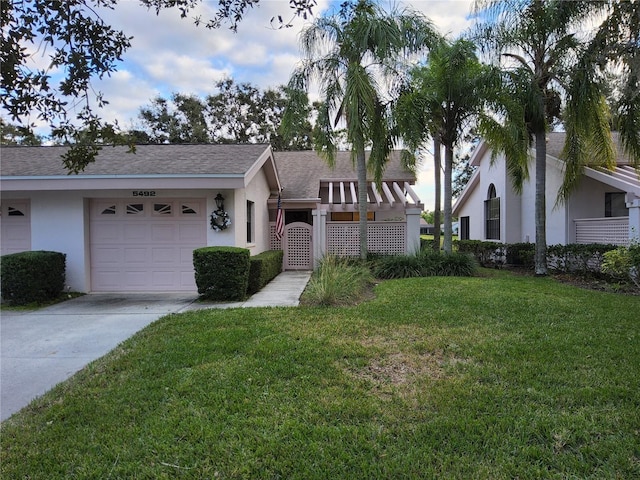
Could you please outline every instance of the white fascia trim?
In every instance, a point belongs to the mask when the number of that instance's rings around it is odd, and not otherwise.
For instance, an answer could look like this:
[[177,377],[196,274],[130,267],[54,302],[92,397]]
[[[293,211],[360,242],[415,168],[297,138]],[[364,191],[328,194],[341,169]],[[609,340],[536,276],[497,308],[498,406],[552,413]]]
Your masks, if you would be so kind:
[[269,160],[270,165],[274,172],[276,179],[277,187],[280,192],[282,189],[277,171],[277,170],[271,147],[267,146],[263,152],[247,171],[244,176],[245,180],[245,185],[246,187]]
[[218,175],[196,176],[191,175],[181,176],[119,176],[79,177],[10,177],[0,178],[0,189],[4,191],[49,191],[72,190],[102,190],[125,189],[147,189],[151,190],[168,189],[244,188],[244,176],[234,174],[222,176]]
[[460,196],[456,201],[452,208],[452,214],[457,216],[457,213],[464,203],[466,202],[467,198],[475,188],[479,182],[480,178],[480,169],[477,169],[473,174]]
[[615,171],[605,172],[596,170],[589,167],[585,167],[584,172],[586,176],[612,187],[617,188],[628,193],[631,192],[635,193],[636,195],[640,195],[640,183],[633,183],[617,176]]

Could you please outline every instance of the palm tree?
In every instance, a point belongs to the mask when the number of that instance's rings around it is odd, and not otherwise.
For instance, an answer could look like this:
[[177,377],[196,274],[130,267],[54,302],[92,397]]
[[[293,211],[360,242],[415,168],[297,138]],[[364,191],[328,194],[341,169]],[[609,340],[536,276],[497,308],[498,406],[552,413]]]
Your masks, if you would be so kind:
[[[367,170],[373,172],[376,182],[380,183],[385,164],[394,144],[394,137],[389,109],[388,82],[397,78],[398,58],[429,46],[436,37],[431,25],[423,16],[408,10],[385,13],[371,0],[360,0],[354,4],[346,2],[338,13],[318,18],[301,33],[300,42],[303,59],[291,76],[289,87],[300,92],[308,92],[312,82],[317,81],[322,101],[317,120],[319,127],[314,134],[314,147],[326,160],[330,166],[334,165],[337,148],[337,127],[346,127],[346,139],[351,148],[353,160],[357,170],[360,249],[361,258],[367,258]],[[286,113],[283,122],[285,131],[293,118]],[[365,150],[368,146],[371,150],[367,163]]]
[[[584,29],[584,22],[600,11],[603,2],[564,0],[476,0],[476,11],[482,22],[476,27],[475,38],[486,51],[494,54],[500,60],[508,60],[509,64],[505,71],[500,110],[502,124],[497,120],[483,123],[481,131],[494,150],[504,151],[516,190],[521,190],[523,181],[528,175],[528,150],[535,144],[535,271],[537,275],[546,275],[546,133],[557,119],[564,118],[567,134],[564,155],[567,165],[596,164],[609,167],[615,164],[615,155],[608,124],[608,114],[601,84],[595,76],[580,70],[588,62],[584,54],[586,43],[578,38],[578,32]],[[566,101],[562,112],[562,98]]]
[[452,179],[454,152],[470,122],[481,114],[484,103],[486,86],[491,84],[491,70],[480,64],[474,52],[475,46],[467,40],[459,39],[452,43],[443,42],[430,52],[428,64],[411,70],[411,86],[402,94],[399,102],[400,128],[403,132],[405,141],[411,147],[421,144],[430,136],[434,139],[434,147],[441,143],[445,148],[444,171],[444,251],[448,253],[452,252]]

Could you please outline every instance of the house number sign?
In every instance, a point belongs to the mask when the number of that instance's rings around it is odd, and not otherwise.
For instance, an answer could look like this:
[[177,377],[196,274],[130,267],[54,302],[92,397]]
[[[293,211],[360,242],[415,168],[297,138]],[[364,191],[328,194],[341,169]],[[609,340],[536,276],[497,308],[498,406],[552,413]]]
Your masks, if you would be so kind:
[[135,197],[154,197],[156,196],[156,192],[154,191],[132,191],[132,196]]

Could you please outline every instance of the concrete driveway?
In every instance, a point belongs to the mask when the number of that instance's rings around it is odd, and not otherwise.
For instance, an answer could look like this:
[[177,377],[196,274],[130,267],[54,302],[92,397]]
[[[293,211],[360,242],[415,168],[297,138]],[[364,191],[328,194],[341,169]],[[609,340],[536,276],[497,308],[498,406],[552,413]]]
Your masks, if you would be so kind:
[[60,382],[64,381],[91,361],[101,357],[133,334],[162,316],[200,307],[195,302],[197,294],[90,294],[35,311],[1,311],[0,316],[0,421],[4,420]]
[[164,293],[118,294],[90,294],[32,312],[18,311],[4,311],[0,313],[0,421],[4,420],[50,389],[58,383],[67,379],[90,362],[106,354],[127,338],[164,315],[198,309],[209,308],[297,306],[301,295],[311,276],[310,271],[288,271],[280,274],[260,291],[244,302],[226,303],[196,303],[197,294]]

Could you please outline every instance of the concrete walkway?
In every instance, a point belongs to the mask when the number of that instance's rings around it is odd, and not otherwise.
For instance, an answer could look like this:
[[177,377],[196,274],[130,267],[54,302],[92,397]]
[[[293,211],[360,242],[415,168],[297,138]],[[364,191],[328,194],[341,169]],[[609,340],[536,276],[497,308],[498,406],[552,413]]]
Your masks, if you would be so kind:
[[215,303],[199,302],[197,295],[185,293],[123,294],[90,294],[34,311],[1,311],[0,316],[0,422],[4,420],[50,389],[58,383],[67,379],[92,361],[106,354],[123,341],[166,314],[211,308],[296,306],[312,272],[288,272],[280,274],[262,290],[245,302],[225,303]]

